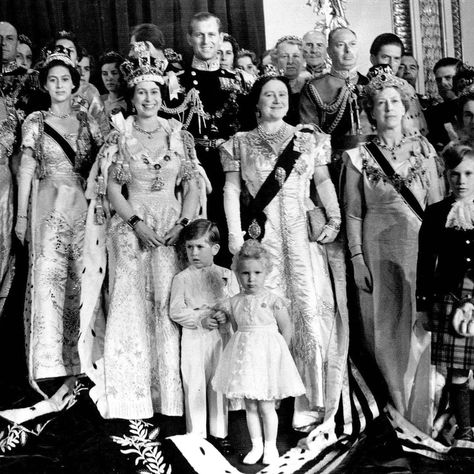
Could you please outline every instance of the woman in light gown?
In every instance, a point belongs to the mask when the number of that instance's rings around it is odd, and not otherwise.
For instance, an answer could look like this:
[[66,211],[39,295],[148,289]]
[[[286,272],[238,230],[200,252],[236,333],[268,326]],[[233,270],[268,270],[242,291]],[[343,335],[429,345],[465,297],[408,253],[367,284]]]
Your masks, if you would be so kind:
[[[401,415],[427,434],[431,434],[434,388],[430,365],[430,336],[425,330],[412,331],[416,319],[415,296],[415,281],[418,236],[423,208],[443,198],[444,187],[438,168],[435,150],[424,137],[405,138],[402,133],[402,120],[410,102],[403,92],[404,83],[393,75],[380,71],[366,87],[368,116],[375,121],[378,133],[372,141],[346,152],[344,156],[346,173],[344,200],[348,244],[354,271],[354,276],[359,292],[363,331],[367,346],[374,357],[385,379],[394,405]],[[396,172],[391,178],[386,163]]]
[[[334,187],[330,179],[327,166],[330,160],[330,137],[311,126],[290,126],[283,120],[287,112],[290,91],[288,81],[271,70],[257,80],[250,94],[250,101],[255,106],[259,122],[258,127],[249,132],[239,132],[221,147],[221,159],[226,176],[224,203],[229,230],[229,249],[233,254],[242,246],[244,232],[253,238],[258,238],[270,253],[275,264],[267,279],[266,287],[278,295],[290,299],[290,313],[294,327],[292,351],[306,389],[306,394],[296,399],[293,425],[299,429],[310,430],[317,424],[333,416],[338,405],[347,355],[348,336],[347,319],[347,308],[337,308],[324,244],[333,241],[338,234],[340,223],[340,211]],[[317,241],[310,241],[307,228],[307,211],[315,207],[309,197],[310,180],[314,180],[320,201],[327,217],[327,222],[322,222],[316,235]],[[241,197],[249,206],[241,209]]]
[[0,317],[13,280],[15,261],[12,249],[12,235],[14,214],[13,205],[13,197],[12,174],[10,168],[10,160],[13,152],[18,124],[18,119],[14,109],[10,106],[3,96],[0,100],[0,109],[3,109],[3,117],[0,121]]
[[[86,372],[96,384],[91,393],[102,416],[108,418],[140,419],[152,417],[155,412],[171,416],[181,416],[183,412],[183,395],[180,374],[180,343],[178,326],[169,318],[169,298],[173,276],[181,270],[175,245],[181,230],[197,214],[199,199],[199,174],[192,135],[182,129],[182,124],[174,119],[166,120],[156,116],[162,104],[163,64],[151,56],[142,43],[136,43],[137,56],[123,63],[122,68],[136,113],[124,120],[121,114],[112,115],[113,130],[109,135],[99,157],[98,182],[106,183],[106,195],[114,212],[108,222],[106,242],[109,268],[109,300],[105,333],[101,333],[91,313],[87,314],[88,300],[84,301],[83,320],[84,347],[89,347],[82,360]],[[100,259],[93,255],[85,265],[85,276],[103,276],[102,268],[93,273],[94,264],[98,268]],[[96,219],[102,209],[105,190],[99,185],[99,195],[95,197]],[[103,349],[94,357],[93,340],[104,335]],[[93,247],[98,240],[92,236],[88,241]],[[91,233],[98,226],[91,222]],[[127,199],[122,192],[125,187],[127,192]],[[100,286],[95,281],[91,288]],[[84,298],[91,299],[91,293]]]
[[27,117],[22,128],[22,153],[18,184],[18,211],[15,232],[21,242],[29,239],[29,271],[25,311],[25,327],[28,367],[30,380],[37,389],[37,380],[80,374],[80,368],[77,345],[79,336],[79,309],[81,290],[80,278],[81,274],[85,225],[87,212],[87,201],[84,193],[85,183],[97,151],[103,142],[98,125],[93,118],[82,112],[74,112],[72,102],[72,94],[79,86],[80,78],[66,49],[58,47],[49,54],[39,75],[40,81],[51,97],[51,108],[45,112],[34,112]]

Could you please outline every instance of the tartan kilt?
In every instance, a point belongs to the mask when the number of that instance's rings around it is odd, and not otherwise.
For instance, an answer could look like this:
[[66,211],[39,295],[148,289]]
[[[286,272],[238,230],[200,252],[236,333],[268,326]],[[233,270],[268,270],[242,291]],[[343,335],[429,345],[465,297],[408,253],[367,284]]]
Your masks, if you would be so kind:
[[456,334],[452,326],[452,317],[460,301],[449,293],[448,295],[437,295],[430,314],[430,321],[432,333],[432,349],[431,354],[432,364],[449,368],[464,369],[474,369],[474,337],[461,337]]

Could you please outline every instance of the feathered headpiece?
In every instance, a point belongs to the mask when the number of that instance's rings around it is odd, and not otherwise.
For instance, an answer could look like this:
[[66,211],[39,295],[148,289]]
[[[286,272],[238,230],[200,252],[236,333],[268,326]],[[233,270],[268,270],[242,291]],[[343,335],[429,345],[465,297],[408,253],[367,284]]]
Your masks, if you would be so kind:
[[122,73],[127,83],[128,87],[134,87],[138,82],[149,81],[157,82],[159,84],[164,84],[163,74],[166,67],[166,62],[155,58],[151,55],[149,50],[144,42],[136,42],[134,45],[134,57],[131,57],[122,63],[120,67]]
[[386,65],[379,65],[370,69],[367,77],[371,80],[365,87],[363,92],[367,95],[372,95],[381,90],[388,87],[396,87],[403,90],[405,89],[407,83],[405,80],[398,77],[394,75],[390,66]]

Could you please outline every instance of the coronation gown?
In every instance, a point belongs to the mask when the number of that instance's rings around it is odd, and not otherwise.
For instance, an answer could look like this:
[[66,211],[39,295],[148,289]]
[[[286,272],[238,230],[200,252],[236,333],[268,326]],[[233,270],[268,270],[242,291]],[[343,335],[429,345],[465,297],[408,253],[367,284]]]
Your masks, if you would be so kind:
[[[289,310],[294,332],[292,350],[297,366],[306,389],[306,394],[297,398],[295,408],[294,425],[301,429],[308,429],[320,415],[308,417],[304,414],[319,412],[326,418],[331,417],[337,408],[347,359],[348,341],[347,308],[338,308],[335,299],[335,289],[333,285],[325,246],[309,240],[307,226],[307,210],[315,208],[309,196],[310,182],[314,176],[315,167],[327,165],[330,161],[330,136],[315,131],[309,148],[300,155],[287,179],[271,202],[264,210],[267,218],[262,243],[270,253],[273,267],[266,280],[266,287],[277,295],[290,301]],[[262,139],[256,129],[249,132],[239,132],[221,147],[221,160],[225,172],[239,171],[248,192],[254,197],[275,165],[277,155],[267,141]],[[282,144],[279,153],[284,150],[293,136],[289,136]]]
[[[90,349],[83,354],[82,362],[86,372],[96,384],[90,393],[104,418],[140,419],[152,417],[155,412],[171,416],[181,416],[183,412],[183,394],[180,373],[180,328],[169,318],[169,301],[173,277],[182,269],[176,247],[161,245],[152,249],[143,246],[135,233],[118,214],[113,214],[107,225],[106,241],[109,275],[109,301],[105,334],[87,310],[82,315],[86,346]],[[159,149],[150,149],[138,139],[144,136],[133,128],[134,116],[124,119],[118,114],[111,117],[115,128],[109,135],[99,157],[99,165],[106,183],[108,172],[127,188],[128,202],[135,213],[162,238],[180,217],[182,204],[177,191],[183,190],[191,180],[200,180],[192,135],[182,129],[181,123],[173,119],[167,120],[159,118],[163,136]],[[93,338],[104,337],[103,348],[94,356],[94,341],[87,339],[87,334],[93,334]],[[101,258],[92,255],[85,269],[85,276]],[[98,226],[91,222],[91,232]],[[88,238],[93,245],[97,238]],[[91,285],[97,287],[97,281]]]
[[[39,379],[80,374],[80,368],[77,345],[79,336],[79,310],[81,291],[81,276],[85,226],[87,213],[87,202],[84,192],[85,180],[94,161],[93,150],[101,145],[103,140],[97,123],[83,112],[76,114],[80,124],[78,132],[63,137],[75,153],[74,164],[69,158],[60,144],[44,131],[46,113],[34,112],[27,117],[22,128],[22,147],[32,149],[34,157],[25,161],[35,160],[35,174],[32,183],[28,216],[29,254],[29,270],[25,310],[25,336],[30,380],[34,384]],[[23,166],[23,155],[20,176]]]

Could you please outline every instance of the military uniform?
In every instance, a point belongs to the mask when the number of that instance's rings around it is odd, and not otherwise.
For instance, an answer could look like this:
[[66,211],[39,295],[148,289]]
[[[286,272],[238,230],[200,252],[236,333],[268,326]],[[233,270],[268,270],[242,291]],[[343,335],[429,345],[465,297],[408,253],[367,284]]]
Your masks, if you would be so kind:
[[193,89],[199,92],[199,97],[203,109],[196,108],[191,105],[184,115],[184,126],[195,138],[197,156],[203,167],[212,186],[212,190],[207,199],[207,208],[208,218],[218,225],[221,235],[221,249],[215,260],[218,265],[229,266],[231,261],[231,256],[228,250],[228,233],[223,204],[223,189],[225,181],[225,174],[222,168],[218,148],[224,141],[241,129],[242,123],[242,100],[247,91],[246,85],[242,80],[240,74],[220,68],[219,60],[207,62],[194,58],[191,67],[180,76],[181,84],[187,92]]

